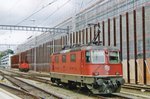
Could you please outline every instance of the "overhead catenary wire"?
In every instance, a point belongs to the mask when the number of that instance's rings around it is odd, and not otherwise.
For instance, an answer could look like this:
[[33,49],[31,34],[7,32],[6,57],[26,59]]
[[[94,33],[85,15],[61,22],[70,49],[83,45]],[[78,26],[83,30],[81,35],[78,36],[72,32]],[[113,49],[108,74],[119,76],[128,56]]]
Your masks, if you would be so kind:
[[53,1],[44,6],[40,9],[30,15],[16,24],[17,25],[21,24],[22,23],[37,13],[46,8],[57,1],[59,0],[53,0]]
[[40,0],[38,4],[36,6],[33,11],[34,12],[40,7],[42,7],[40,6],[44,4],[42,4],[43,0]]
[[82,1],[80,7],[81,10],[83,6],[83,0]]
[[49,18],[50,17],[53,15],[62,8],[72,0],[69,0],[67,1],[62,5],[55,10],[50,14],[49,13],[48,17],[47,17],[39,24],[42,24],[46,22]]

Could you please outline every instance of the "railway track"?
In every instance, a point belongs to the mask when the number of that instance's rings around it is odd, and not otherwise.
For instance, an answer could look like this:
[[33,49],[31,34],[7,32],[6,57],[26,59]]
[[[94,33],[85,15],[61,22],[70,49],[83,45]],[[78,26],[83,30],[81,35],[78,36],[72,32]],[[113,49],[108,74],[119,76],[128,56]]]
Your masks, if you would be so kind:
[[146,97],[142,96],[129,93],[119,92],[121,93],[115,93],[107,95],[102,95],[96,96],[100,99],[149,99],[149,97]]
[[137,90],[143,91],[141,90],[145,91],[150,92],[150,86],[145,86],[139,85],[141,86],[137,85],[130,84],[126,84],[122,87],[124,88]]
[[35,86],[21,80],[14,77],[14,75],[4,74],[6,73],[1,72],[1,75],[13,84],[21,89],[26,92],[34,96],[35,95],[37,95],[38,98],[44,99],[48,99],[52,98],[57,99],[65,99],[68,98],[61,95],[59,95],[56,93],[52,93],[44,90]]
[[126,95],[123,96],[119,94],[110,94],[108,95],[100,95],[98,97],[97,95],[98,99],[133,99],[128,97],[130,96],[124,96]]
[[5,84],[0,83],[0,88],[1,88],[19,97],[23,99],[40,99],[38,97],[27,92],[16,88]]
[[20,74],[33,76],[46,77],[50,77],[50,74],[49,73],[45,73],[32,71],[31,70],[28,72],[20,72],[19,70],[15,69],[11,70],[13,69],[9,70],[7,70],[7,71]]
[[[13,71],[11,74],[13,76],[14,76],[18,77],[32,80],[43,83],[48,84],[52,84],[50,80],[44,79],[40,77],[44,77],[42,76],[39,77],[39,74],[38,76],[36,75],[28,74],[26,73],[25,75],[21,75],[23,74],[18,72]],[[108,95],[106,96],[99,96],[99,95],[95,97],[102,99],[108,99],[109,98],[114,99],[118,98],[116,99],[129,99],[138,98],[134,96],[135,95],[120,93],[116,93],[118,94],[113,94],[109,96]],[[149,92],[150,88],[148,87],[141,86],[137,87],[139,86],[130,87],[129,85],[125,85],[122,87],[126,88],[125,87],[132,89],[130,88],[135,89],[136,89],[140,90],[144,88],[147,88],[143,90],[148,90]]]
[[[34,80],[34,81],[41,82],[41,83],[52,84],[50,80],[47,80],[42,78],[40,78],[34,75],[34,76],[33,75],[31,76],[31,75],[27,75],[27,74],[26,75],[20,75],[18,72],[17,73],[16,72],[12,72],[12,73],[16,73],[17,75],[14,74],[11,74],[11,76],[15,76],[16,77],[17,76],[17,77],[25,78],[26,79]],[[102,96],[99,95],[97,96],[97,95],[95,97],[97,97],[98,99],[108,99],[108,98],[112,98],[113,97],[113,98],[117,98],[117,99],[128,99],[120,96],[114,95],[112,93],[111,95],[107,95],[107,96],[104,95]],[[88,93],[87,90],[84,91],[82,90],[81,92],[78,92],[86,95]],[[57,87],[59,87],[57,86]],[[86,91],[86,92],[85,91]],[[87,92],[87,93],[86,92]]]
[[125,94],[132,95],[139,97],[144,97],[139,99],[150,99],[150,86],[143,85],[145,86],[141,85],[127,84],[126,84],[123,86],[122,87],[121,93]]
[[[69,99],[73,97],[73,99],[81,99],[78,97],[82,97],[82,99],[98,99],[94,96],[90,96],[76,92],[71,90],[71,91],[66,88],[63,87],[63,88],[59,86],[53,85],[50,80],[48,80],[32,76],[31,77],[28,75],[13,74],[11,73],[8,74],[8,70],[6,73],[6,71],[2,71],[3,73],[3,77],[4,75],[9,76],[16,77],[21,80],[22,80],[31,84],[34,84],[34,86],[38,86],[40,88],[47,90],[49,93],[49,91],[52,92],[58,92],[56,93],[60,95],[59,96],[65,99]],[[45,87],[46,86],[48,87]]]
[[[4,75],[10,76],[23,78],[32,80],[44,83],[48,84],[52,84],[51,81],[43,78],[40,78],[41,76],[39,77],[35,75],[22,74],[22,73],[11,71],[6,71],[8,70],[4,71],[0,71],[1,74]],[[44,76],[42,76],[42,77],[43,77]]]
[[30,84],[23,81],[19,79],[9,76],[7,76],[5,75],[4,77],[15,85],[19,87],[23,90],[33,95],[38,95],[36,96],[42,99],[54,98],[58,99],[62,99],[62,96],[57,95],[53,93],[48,92],[42,89]]
[[46,78],[48,82],[49,79],[50,81],[50,74],[46,73],[45,74],[41,73],[30,72],[32,71],[25,73],[27,72],[21,72],[17,70],[10,70],[2,69],[2,71],[0,69],[0,72],[2,72],[4,73],[4,71],[6,75],[6,73],[13,76],[24,77],[28,77],[28,79],[36,77],[37,78],[41,78],[39,77],[43,78]]

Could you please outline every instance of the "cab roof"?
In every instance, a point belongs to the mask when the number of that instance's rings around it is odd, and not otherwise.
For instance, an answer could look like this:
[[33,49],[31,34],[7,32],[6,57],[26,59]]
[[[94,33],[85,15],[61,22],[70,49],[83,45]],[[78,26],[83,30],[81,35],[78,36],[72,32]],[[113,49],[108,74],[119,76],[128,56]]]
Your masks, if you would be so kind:
[[78,46],[65,49],[58,52],[52,53],[55,54],[65,53],[78,51],[85,50],[106,50],[111,51],[109,50],[114,51],[118,51],[120,50],[116,47],[112,46],[104,46],[98,45],[100,46],[94,45],[86,45],[82,46]]

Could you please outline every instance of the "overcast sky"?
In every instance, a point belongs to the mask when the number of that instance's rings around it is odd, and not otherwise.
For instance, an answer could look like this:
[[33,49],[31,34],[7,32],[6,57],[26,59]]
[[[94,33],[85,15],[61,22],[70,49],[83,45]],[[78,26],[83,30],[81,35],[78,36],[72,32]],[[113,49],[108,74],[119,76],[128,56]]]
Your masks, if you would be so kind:
[[[66,19],[74,15],[78,12],[86,7],[91,4],[99,0],[0,0],[0,25],[17,25],[36,26],[52,27],[54,26]],[[12,48],[12,46],[5,46],[5,44],[11,44],[9,45],[15,44],[19,44],[24,42],[26,39],[32,35],[35,35],[35,33],[27,31],[13,31],[15,30],[8,31],[4,30],[0,30],[0,51],[8,48]],[[38,11],[40,11],[31,17],[29,17],[31,15]],[[41,33],[36,33],[39,34]],[[27,18],[28,16],[29,18]],[[52,4],[49,4],[50,3]]]

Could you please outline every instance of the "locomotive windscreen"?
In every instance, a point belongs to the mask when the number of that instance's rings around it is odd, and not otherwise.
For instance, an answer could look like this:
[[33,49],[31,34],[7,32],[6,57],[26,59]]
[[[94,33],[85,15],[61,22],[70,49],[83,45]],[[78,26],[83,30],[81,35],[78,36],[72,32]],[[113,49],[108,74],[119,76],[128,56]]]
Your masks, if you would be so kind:
[[109,54],[109,62],[112,63],[120,63],[119,54],[119,52],[117,51],[110,51]]
[[94,50],[90,51],[86,51],[86,62],[89,63],[90,62],[94,64],[105,63],[105,55],[104,51],[100,50]]

